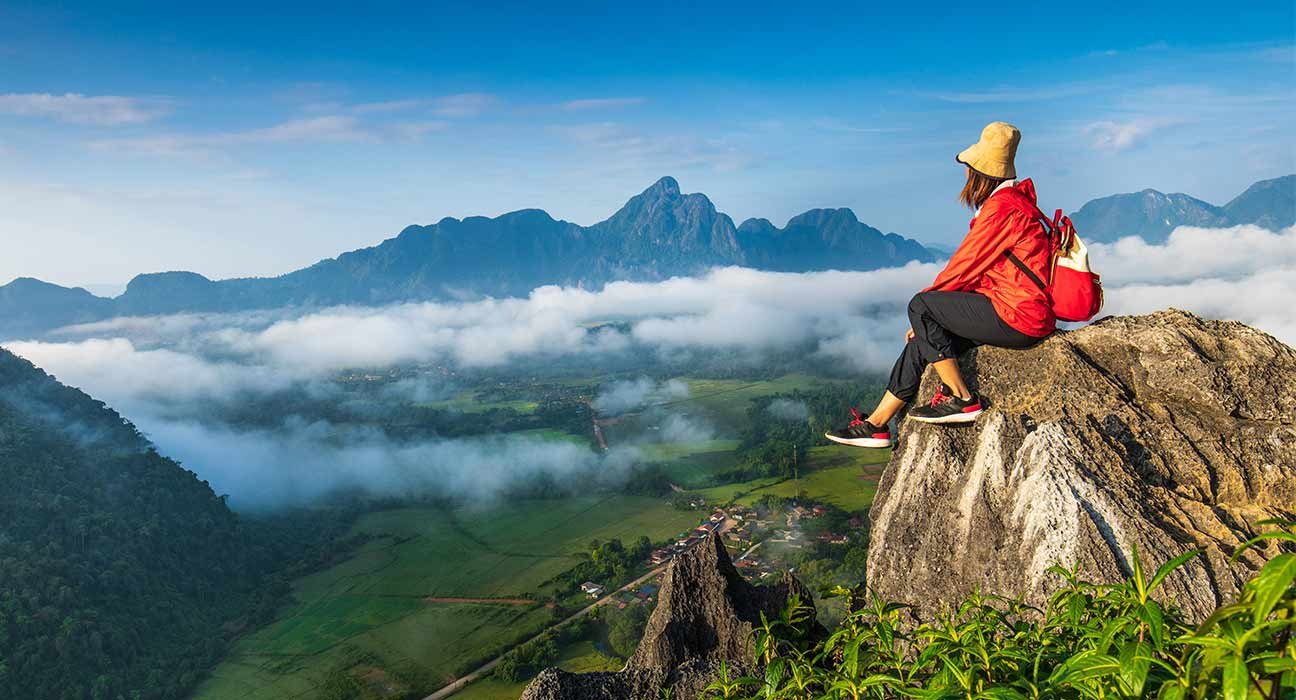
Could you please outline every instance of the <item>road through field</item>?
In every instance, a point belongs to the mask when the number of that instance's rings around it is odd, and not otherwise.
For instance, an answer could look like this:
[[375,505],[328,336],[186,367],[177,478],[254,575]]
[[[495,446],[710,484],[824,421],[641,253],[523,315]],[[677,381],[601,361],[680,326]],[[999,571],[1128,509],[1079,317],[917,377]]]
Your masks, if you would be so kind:
[[[665,571],[669,564],[665,564],[651,570],[645,574],[599,599],[592,604],[553,625],[521,644],[525,644],[539,638],[549,631],[567,624],[587,614],[612,600],[616,594],[635,588]],[[461,690],[471,683],[487,675],[501,662],[505,652],[473,671],[457,679],[426,697],[422,700],[441,700]],[[733,520],[727,517],[712,535],[718,537],[733,524]],[[751,551],[750,549],[739,558],[745,557]]]

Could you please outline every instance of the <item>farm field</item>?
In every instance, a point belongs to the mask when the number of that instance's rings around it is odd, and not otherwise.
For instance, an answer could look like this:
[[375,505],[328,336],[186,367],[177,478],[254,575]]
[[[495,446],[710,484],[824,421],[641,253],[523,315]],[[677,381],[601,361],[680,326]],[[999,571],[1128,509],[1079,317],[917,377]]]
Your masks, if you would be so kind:
[[815,500],[829,503],[848,511],[865,511],[872,502],[881,470],[890,456],[890,451],[829,445],[811,448],[799,482],[789,479],[769,477],[698,490],[710,503],[723,503],[734,502],[749,505],[766,495],[794,497],[799,489]]
[[690,387],[690,396],[671,405],[688,405],[699,408],[715,420],[722,431],[737,431],[747,419],[747,412],[750,400],[757,397],[789,392],[810,387],[816,383],[826,383],[830,380],[800,374],[789,374],[775,379],[758,381],[723,379],[704,379],[682,378]]
[[[203,700],[305,698],[316,696],[327,679],[341,669],[360,669],[373,687],[434,689],[551,625],[555,614],[545,603],[556,597],[565,605],[581,601],[571,590],[558,590],[552,580],[575,565],[591,540],[620,539],[628,544],[643,534],[659,543],[693,527],[703,513],[673,508],[669,499],[605,494],[555,500],[526,500],[452,509],[418,505],[368,513],[352,529],[371,538],[347,559],[294,583],[294,601],[275,621],[243,638],[193,697]],[[645,460],[661,465],[673,483],[704,496],[710,504],[751,503],[768,494],[792,496],[799,491],[852,512],[867,509],[888,451],[821,446],[810,449],[798,480],[767,478],[714,487],[716,476],[733,468],[738,435],[752,398],[808,387],[821,380],[801,374],[764,381],[687,379],[691,396],[669,403],[669,412],[700,420],[713,428],[712,438],[689,442],[662,441],[654,428],[661,419],[660,406],[603,425],[611,446],[634,444]],[[559,665],[570,670],[595,670],[619,665],[585,642],[564,647]],[[487,677],[455,696],[467,699],[515,698],[523,686]],[[545,440],[589,440],[560,430],[543,428],[517,432]],[[514,402],[478,402],[485,397],[467,393],[453,400],[482,411]]]
[[[620,660],[599,653],[591,641],[581,641],[564,647],[556,665],[565,670],[576,673],[619,670],[623,664]],[[527,682],[511,683],[494,678],[487,678],[471,684],[453,696],[457,700],[516,700],[526,686]]]
[[[432,508],[404,508],[365,515],[353,528],[376,537],[353,556],[331,568],[296,582],[296,603],[271,624],[240,640],[228,657],[194,695],[200,699],[252,698],[309,698],[331,670],[362,659],[394,676],[421,677],[435,687],[549,625],[553,614],[540,603],[518,604],[517,599],[537,600],[546,594],[544,583],[576,563],[574,555],[592,539],[632,540],[643,534],[659,542],[697,523],[698,513],[673,509],[664,499],[622,496],[515,502],[505,506],[448,512]],[[496,603],[430,601],[429,598],[513,599]]]
[[448,399],[417,404],[421,407],[457,411],[464,413],[481,413],[495,409],[510,409],[523,414],[534,413],[539,406],[539,402],[522,399],[498,400],[484,399],[476,390],[465,390]]
[[686,489],[705,487],[713,483],[715,475],[731,467],[735,458],[734,451],[738,444],[737,440],[712,440],[700,443],[660,443],[643,445],[638,448],[646,461],[658,463],[674,483]]

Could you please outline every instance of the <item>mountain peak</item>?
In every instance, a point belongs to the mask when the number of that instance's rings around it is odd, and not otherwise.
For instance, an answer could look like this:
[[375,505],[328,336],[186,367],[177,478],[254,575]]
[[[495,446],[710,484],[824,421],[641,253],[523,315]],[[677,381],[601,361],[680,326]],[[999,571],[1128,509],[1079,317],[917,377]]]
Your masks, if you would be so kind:
[[1296,175],[1287,175],[1277,178],[1256,182],[1223,207],[1234,224],[1252,224],[1275,230],[1280,230],[1296,223]]
[[680,195],[681,191],[678,183],[672,176],[663,176],[641,194],[646,195],[653,195],[657,197],[676,197]]

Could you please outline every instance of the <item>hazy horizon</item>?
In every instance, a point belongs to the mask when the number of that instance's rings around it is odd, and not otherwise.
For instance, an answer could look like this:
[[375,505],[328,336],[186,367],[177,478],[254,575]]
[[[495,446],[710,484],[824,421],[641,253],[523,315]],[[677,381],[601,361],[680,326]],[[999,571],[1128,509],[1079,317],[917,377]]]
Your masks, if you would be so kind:
[[978,9],[946,8],[938,15],[894,6],[862,12],[766,6],[567,8],[377,8],[358,17],[287,7],[242,22],[236,10],[213,17],[163,4],[110,11],[91,4],[5,4],[0,17],[0,202],[6,209],[0,235],[12,248],[0,264],[0,281],[26,275],[63,285],[121,285],[140,271],[191,270],[212,278],[277,275],[392,236],[407,225],[535,207],[580,225],[597,222],[661,176],[674,175],[686,192],[701,192],[737,221],[756,216],[778,223],[813,207],[851,207],[866,224],[936,245],[954,243],[966,229],[967,213],[954,202],[962,175],[952,158],[992,119],[1012,120],[1024,131],[1018,171],[1035,179],[1046,207],[1073,210],[1094,197],[1152,188],[1222,204],[1254,181],[1296,172],[1296,139],[1279,125],[1296,120],[1291,4],[1237,10],[1208,3],[1177,4],[1174,12],[1112,4],[1125,21],[1111,23],[1103,6],[1017,8],[1010,51],[977,50],[978,42],[998,42],[995,16]]

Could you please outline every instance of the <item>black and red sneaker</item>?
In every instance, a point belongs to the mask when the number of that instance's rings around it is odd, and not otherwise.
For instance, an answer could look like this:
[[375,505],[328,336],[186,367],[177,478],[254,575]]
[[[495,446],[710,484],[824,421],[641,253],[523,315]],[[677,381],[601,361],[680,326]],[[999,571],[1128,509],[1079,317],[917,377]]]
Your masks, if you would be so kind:
[[892,446],[892,442],[889,428],[876,426],[866,421],[857,409],[850,408],[853,419],[846,428],[826,432],[825,437],[832,441],[846,445],[871,448],[888,448]]
[[972,393],[968,399],[961,399],[953,395],[947,386],[942,384],[928,404],[912,408],[907,415],[918,422],[941,424],[972,423],[982,414],[982,403],[978,395]]

